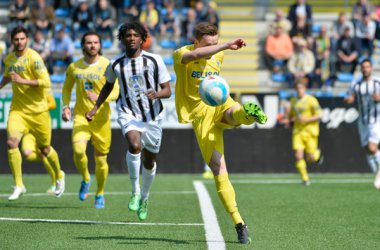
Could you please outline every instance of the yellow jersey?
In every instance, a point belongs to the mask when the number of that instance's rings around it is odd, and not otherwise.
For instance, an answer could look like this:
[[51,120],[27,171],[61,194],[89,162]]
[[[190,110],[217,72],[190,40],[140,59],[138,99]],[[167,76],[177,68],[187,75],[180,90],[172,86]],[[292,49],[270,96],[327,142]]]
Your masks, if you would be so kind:
[[[92,90],[95,94],[99,95],[102,88],[106,82],[106,78],[104,75],[106,69],[109,63],[109,60],[102,56],[100,56],[98,62],[91,64],[85,62],[84,58],[82,58],[77,61],[70,64],[66,71],[66,76],[62,92],[62,101],[64,105],[69,105],[71,97],[72,88],[76,83],[76,100],[74,110],[74,116],[78,115],[85,116],[85,113],[92,109],[95,103],[87,98],[87,92]],[[98,109],[95,120],[108,120],[110,116],[110,106],[105,104]],[[110,95],[105,102],[116,100],[119,94],[119,85],[114,83],[114,87]]]
[[174,68],[176,76],[175,99],[177,115],[180,123],[188,123],[193,121],[197,113],[199,113],[204,105],[203,105],[198,92],[201,81],[206,77],[210,75],[219,75],[224,57],[224,52],[219,52],[215,54],[210,58],[205,58],[184,64],[181,63],[183,55],[187,52],[195,50],[194,45],[188,45],[174,51],[173,55],[174,63]]
[[5,69],[4,76],[9,77],[9,72],[15,72],[20,75],[23,79],[32,80],[38,80],[39,87],[12,83],[12,87],[13,95],[10,110],[21,111],[26,114],[43,112],[48,110],[48,107],[46,99],[45,88],[50,88],[50,77],[43,60],[37,52],[30,48],[27,48],[25,54],[19,57],[16,56],[15,52],[10,53],[5,59]]
[[[303,98],[293,97],[290,102],[291,104],[290,117],[303,116],[301,117],[309,118],[316,115],[321,115],[322,111],[318,101],[314,96],[309,95],[305,95]],[[295,120],[293,128],[293,134],[298,133],[305,133],[310,134],[314,136],[319,136],[319,120],[313,122],[305,123],[301,123]]]

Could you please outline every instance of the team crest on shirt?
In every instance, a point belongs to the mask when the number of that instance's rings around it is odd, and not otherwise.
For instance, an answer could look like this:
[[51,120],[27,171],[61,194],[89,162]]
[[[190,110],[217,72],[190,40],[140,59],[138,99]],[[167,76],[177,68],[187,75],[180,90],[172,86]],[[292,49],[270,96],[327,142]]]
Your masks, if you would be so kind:
[[100,65],[97,70],[99,72],[101,72],[102,68]]

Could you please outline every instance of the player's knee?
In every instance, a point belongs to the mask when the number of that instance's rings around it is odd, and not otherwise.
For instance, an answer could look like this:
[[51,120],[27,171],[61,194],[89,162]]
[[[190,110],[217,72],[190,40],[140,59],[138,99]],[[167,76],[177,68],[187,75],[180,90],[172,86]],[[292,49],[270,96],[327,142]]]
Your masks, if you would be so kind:
[[77,142],[79,143],[74,143],[73,146],[74,155],[83,156],[86,152],[86,144],[84,143]]
[[46,156],[49,154],[51,149],[50,146],[44,146],[46,147],[40,148],[42,154]]
[[141,153],[142,150],[141,143],[135,142],[131,142],[129,145],[129,151],[133,154],[137,154]]
[[155,161],[152,159],[144,159],[143,161],[143,165],[145,169],[150,170],[152,170],[153,169],[155,165]]
[[16,138],[8,138],[7,142],[8,148],[13,149],[18,147],[19,143],[18,139]]

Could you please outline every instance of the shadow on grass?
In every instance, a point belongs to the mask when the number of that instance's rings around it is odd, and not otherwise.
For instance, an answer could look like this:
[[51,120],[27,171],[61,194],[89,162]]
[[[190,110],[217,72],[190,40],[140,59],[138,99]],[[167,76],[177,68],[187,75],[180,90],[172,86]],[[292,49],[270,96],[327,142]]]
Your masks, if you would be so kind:
[[1,207],[6,208],[18,208],[22,209],[26,208],[33,209],[83,209],[83,207],[77,206],[61,206],[53,205],[49,206],[45,204],[32,204],[32,205],[29,203],[19,203],[10,202],[6,203],[0,203],[0,209]]
[[[178,244],[192,244],[198,242],[207,242],[205,241],[187,241],[183,240],[167,239],[163,238],[147,237],[136,237],[116,236],[102,236],[98,237],[77,237],[74,239],[85,240],[92,240],[90,241],[97,240],[118,240],[127,241],[120,244],[146,244],[147,241],[160,242],[164,242]],[[145,241],[144,242],[140,242],[143,241]]]

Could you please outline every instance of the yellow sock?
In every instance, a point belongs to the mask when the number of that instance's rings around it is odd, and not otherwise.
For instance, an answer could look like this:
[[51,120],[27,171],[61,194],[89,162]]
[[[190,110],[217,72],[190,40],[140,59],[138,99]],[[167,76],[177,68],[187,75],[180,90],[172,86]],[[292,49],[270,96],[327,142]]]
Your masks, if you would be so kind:
[[13,176],[15,184],[18,187],[22,187],[24,186],[22,178],[22,157],[19,148],[16,148],[12,149],[8,149],[8,159],[9,163]]
[[243,106],[239,105],[239,107],[234,109],[232,113],[233,119],[237,122],[241,124],[248,125],[250,125],[254,123],[255,121],[252,117],[245,112]]
[[90,180],[90,174],[88,170],[88,159],[86,153],[86,149],[87,143],[79,142],[73,144],[74,156],[74,161],[75,165],[79,172],[82,176],[82,178],[85,182],[89,182]]
[[235,225],[239,223],[240,223],[244,224],[243,219],[242,219],[238,210],[235,198],[235,192],[233,187],[229,180],[228,175],[228,173],[224,173],[214,177],[216,187],[219,197],[228,213],[230,213],[230,214]]
[[40,161],[41,159],[40,155],[35,152],[30,153],[29,155],[25,156],[25,158],[27,161],[36,162]]
[[53,169],[48,160],[47,157],[43,157],[42,160],[43,164],[45,168],[49,174],[51,178],[51,185],[54,186],[56,185],[56,181],[54,169]]
[[302,180],[305,181],[309,181],[309,177],[307,171],[306,161],[303,159],[301,160],[297,160],[296,163],[296,167],[300,175]]
[[314,162],[318,161],[321,155],[321,151],[318,149],[314,152],[313,157],[314,155]]
[[95,171],[97,182],[97,188],[96,195],[103,195],[104,193],[105,185],[108,174],[109,169],[107,161],[107,156],[105,155],[101,156],[95,156]]
[[61,169],[58,155],[54,148],[51,145],[50,150],[50,151],[48,155],[46,155],[48,162],[54,171],[55,175],[55,176],[57,179],[61,179],[63,177],[61,173]]

